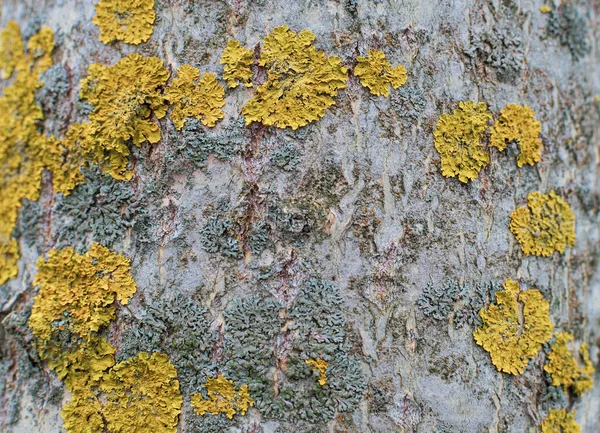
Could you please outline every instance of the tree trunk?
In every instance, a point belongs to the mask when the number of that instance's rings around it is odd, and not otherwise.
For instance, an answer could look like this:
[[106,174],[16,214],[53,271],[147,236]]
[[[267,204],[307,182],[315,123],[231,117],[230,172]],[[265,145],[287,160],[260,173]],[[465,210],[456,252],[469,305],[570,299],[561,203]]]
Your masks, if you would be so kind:
[[[21,74],[14,52],[22,53],[39,82],[33,105],[42,109],[26,138],[12,139],[29,118],[21,113],[0,124],[1,183],[0,216],[10,221],[3,199],[17,195],[17,221],[0,235],[2,246],[17,242],[18,254],[2,252],[0,298],[0,430],[6,432],[437,432],[539,432],[543,421],[564,408],[586,433],[600,432],[600,387],[597,373],[600,349],[600,92],[598,46],[600,4],[595,0],[560,2],[389,0],[156,0],[155,16],[133,40],[109,35],[92,0],[2,0],[2,29],[17,21],[25,46],[3,40],[3,112],[17,104],[8,95]],[[23,194],[7,180],[15,149],[30,149],[32,136],[44,138],[38,160],[50,160],[56,144],[58,158],[42,164],[40,193]],[[532,212],[535,191],[546,201],[554,190],[553,214],[532,231],[530,243],[519,237],[515,209]],[[249,77],[228,79],[224,51],[231,39],[247,49]],[[565,364],[551,373],[562,332],[573,335],[566,352],[580,378],[571,386],[556,381],[569,370]],[[114,65],[132,53],[158,58],[163,79],[148,69],[126,69],[118,82]],[[45,66],[32,41],[46,25],[55,34],[51,66]],[[518,135],[501,135],[510,104],[532,107],[533,114],[505,127]],[[197,67],[203,84],[215,73],[214,94],[197,81],[184,88],[182,65]],[[114,0],[127,6],[110,19],[127,21],[124,34],[133,34],[134,2]],[[518,283],[513,321],[507,309],[499,309],[511,279]],[[287,108],[258,99],[262,88],[279,98],[299,92]],[[209,114],[177,118],[176,110],[194,109],[205,103],[215,103]],[[67,139],[75,124],[94,125],[89,135]],[[94,311],[81,312],[99,292],[104,303]],[[575,217],[575,241],[568,240],[569,212]],[[303,43],[286,55],[275,53],[274,44],[296,47]],[[526,134],[532,132],[533,154],[526,154]],[[479,114],[459,102],[481,102]],[[546,229],[551,235],[542,253],[540,235]],[[135,132],[114,140],[126,123]],[[131,294],[125,282],[129,273],[136,283]],[[374,67],[375,50],[386,56]],[[93,72],[92,64],[107,65],[103,72]]]

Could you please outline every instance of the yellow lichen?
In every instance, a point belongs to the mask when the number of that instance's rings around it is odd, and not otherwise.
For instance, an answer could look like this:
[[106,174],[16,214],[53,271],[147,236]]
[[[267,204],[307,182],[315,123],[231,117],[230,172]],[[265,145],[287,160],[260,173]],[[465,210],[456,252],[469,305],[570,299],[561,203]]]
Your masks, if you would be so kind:
[[326,371],[328,367],[328,362],[320,358],[316,359],[310,359],[305,361],[305,363],[312,367],[314,371],[318,371],[319,375],[318,383],[323,387],[327,382],[327,378]]
[[584,392],[593,388],[593,382],[592,377],[594,373],[594,368],[589,357],[588,349],[586,344],[581,344],[580,353],[584,366],[580,368],[573,355],[566,344],[574,338],[570,333],[560,333],[556,336],[556,340],[552,347],[551,351],[548,357],[548,361],[544,367],[544,370],[551,375],[553,386],[561,386],[566,389],[572,387],[576,394],[580,395]]
[[534,357],[545,343],[551,338],[553,327],[549,315],[549,304],[538,290],[519,291],[519,284],[511,279],[507,279],[504,284],[504,290],[496,292],[496,304],[478,312],[484,323],[472,333],[477,343],[490,353],[492,362],[499,371],[512,374],[522,374],[530,359]]
[[9,78],[16,71],[26,71],[29,67],[29,61],[25,53],[25,47],[21,35],[19,25],[14,21],[9,21],[6,28],[3,29],[1,35],[0,58],[0,69],[3,70],[2,78]]
[[247,385],[242,385],[237,391],[233,382],[221,375],[216,378],[207,378],[207,382],[202,386],[206,389],[207,395],[206,400],[200,392],[191,396],[191,404],[197,414],[202,416],[208,413],[215,415],[222,413],[230,419],[238,412],[244,415],[250,406],[254,406],[254,402],[249,394]]
[[89,140],[91,147],[89,151],[95,164],[99,165],[103,171],[120,180],[129,180],[133,174],[127,170],[127,163],[130,152],[128,141],[139,147],[143,142],[157,143],[161,137],[158,124],[151,120],[151,114],[161,119],[166,114],[167,106],[162,90],[169,78],[169,73],[161,60],[155,57],[145,57],[138,54],[130,54],[112,66],[93,64],[88,67],[88,75],[82,82],[80,96],[95,107],[90,115]]
[[227,46],[224,51],[221,58],[220,63],[224,65],[224,70],[223,79],[226,80],[229,88],[234,88],[238,86],[239,82],[243,83],[247,87],[252,87],[252,82],[251,82],[253,75],[251,68],[253,64],[253,51],[245,48],[241,46],[239,41],[235,40],[229,40]]
[[135,357],[115,365],[106,375],[100,385],[100,389],[104,394],[106,402],[102,409],[102,413],[107,423],[107,430],[111,433],[138,433],[142,432],[165,433],[176,433],[179,416],[183,401],[180,391],[176,368],[169,362],[167,355],[159,353],[150,354],[142,352]]
[[218,82],[215,75],[210,73],[206,73],[201,77],[198,69],[188,65],[183,65],[178,69],[177,76],[166,90],[165,94],[166,98],[173,106],[170,117],[178,130],[182,129],[186,121],[186,117],[194,117],[199,120],[205,125],[211,127],[215,126],[216,122],[224,117],[224,113],[221,109],[225,104],[224,98],[225,90]]
[[148,40],[152,34],[153,30],[153,25],[155,21],[154,0],[100,0],[96,5],[96,14],[92,21],[99,27],[101,32],[99,38],[103,43],[107,44],[118,40],[133,44],[139,44]]
[[16,277],[18,274],[18,267],[17,263],[19,256],[19,250],[17,241],[13,239],[10,239],[5,242],[0,240],[0,285],[11,279]]
[[491,130],[490,144],[502,151],[506,148],[507,144],[514,141],[518,142],[520,149],[520,153],[517,159],[517,164],[520,168],[525,164],[534,165],[541,160],[541,155],[542,143],[539,137],[541,130],[541,125],[539,121],[535,120],[535,113],[530,107],[513,104],[509,104],[500,112],[500,116],[495,122]]
[[481,102],[476,104],[472,101],[459,102],[459,107],[450,114],[442,114],[437,122],[434,133],[434,144],[441,157],[441,169],[444,177],[457,177],[461,182],[465,183],[478,177],[479,171],[491,162],[489,153],[481,141],[487,128],[488,121],[492,116],[485,103]]
[[85,182],[81,169],[87,162],[84,158],[83,151],[87,146],[80,143],[81,132],[79,128],[85,128],[84,124],[74,124],[67,132],[67,137],[62,140],[57,139],[53,137],[49,137],[45,145],[44,160],[44,164],[47,169],[52,172],[53,191],[67,195],[79,184]]
[[256,95],[242,109],[246,124],[259,122],[267,126],[296,129],[323,117],[327,109],[336,103],[334,99],[340,89],[346,88],[347,69],[336,56],[327,57],[323,52],[316,49],[313,44],[316,35],[305,29],[297,34],[285,26],[280,26],[264,39],[264,45],[259,58],[258,64],[266,69],[268,80],[257,88]]
[[516,237],[526,255],[550,256],[555,251],[563,253],[567,246],[572,247],[575,241],[575,217],[568,204],[552,190],[547,194],[543,194],[538,191],[528,194],[527,205],[518,208],[511,213],[510,230]]
[[42,84],[39,78],[40,73],[51,65],[54,39],[51,29],[44,27],[28,41],[29,53],[25,51],[18,24],[11,20],[1,34],[0,69],[4,70],[3,77],[13,77],[13,82],[5,87],[0,100],[0,163],[0,285],[17,275],[18,270],[16,261],[19,255],[16,241],[11,238],[23,199],[35,200],[39,198],[47,139],[39,130],[39,122],[44,119],[42,110],[35,100],[36,91]]
[[68,433],[102,433],[104,430],[104,421],[102,417],[102,407],[100,402],[94,393],[90,390],[85,390],[74,393],[71,399],[63,408],[60,415],[63,419],[63,425]]
[[82,338],[108,324],[114,317],[115,308],[114,304],[115,298],[124,305],[136,291],[136,285],[130,273],[130,260],[121,255],[116,254],[95,242],[86,254],[77,254],[71,247],[60,250],[51,250],[46,261],[41,257],[37,262],[38,272],[33,283],[39,287],[39,293],[35,298],[29,323],[34,335],[45,342],[50,339],[52,322],[59,320],[67,312],[72,322],[73,331]]
[[539,8],[541,9],[539,9],[541,13],[549,13],[553,11],[552,7],[551,7],[546,4],[543,5]]
[[575,420],[575,411],[569,413],[565,410],[567,409],[557,410],[552,409],[546,419],[541,423],[541,433],[580,433],[581,429],[577,422]]
[[403,65],[392,67],[390,62],[386,58],[385,54],[378,50],[369,50],[366,56],[358,56],[356,65],[353,72],[355,76],[359,77],[360,82],[363,86],[368,88],[371,94],[388,97],[390,84],[395,90],[406,83],[407,77],[406,70]]

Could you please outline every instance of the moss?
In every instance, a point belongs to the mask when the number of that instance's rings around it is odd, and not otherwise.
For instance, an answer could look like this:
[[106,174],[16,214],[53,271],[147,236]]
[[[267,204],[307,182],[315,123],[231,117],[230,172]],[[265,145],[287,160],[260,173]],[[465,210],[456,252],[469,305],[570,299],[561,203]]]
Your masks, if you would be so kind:
[[296,129],[323,117],[327,109],[336,103],[334,99],[340,89],[346,88],[347,68],[341,64],[341,58],[333,56],[328,57],[313,45],[315,35],[306,29],[296,34],[286,26],[281,26],[274,29],[272,33],[265,38],[258,64],[266,69],[268,80],[256,89],[256,96],[246,103],[242,110],[247,125],[257,121],[267,126]]
[[539,136],[541,132],[541,126],[540,122],[534,119],[535,114],[533,110],[526,105],[522,106],[514,104],[508,104],[500,113],[500,117],[496,119],[491,131],[490,144],[502,152],[505,149],[508,143],[517,142],[520,148],[520,153],[517,159],[517,164],[519,168],[525,164],[534,165],[541,160],[541,155],[542,143]]
[[94,242],[107,246],[113,246],[122,241],[128,230],[136,224],[136,219],[143,213],[144,197],[137,197],[130,183],[117,181],[108,175],[103,175],[97,170],[83,170],[84,183],[77,186],[69,196],[58,197],[54,222],[57,226],[56,231],[59,245],[70,245],[79,251],[83,251]]
[[575,240],[575,217],[569,205],[552,190],[547,194],[543,194],[538,191],[528,194],[527,205],[518,208],[510,214],[510,231],[514,234],[521,246],[523,253],[527,255],[549,256],[555,252],[563,253],[567,246],[573,247]]
[[223,375],[219,375],[215,378],[207,378],[207,382],[204,386],[207,396],[206,398],[200,393],[192,395],[191,400],[191,404],[197,414],[203,416],[208,413],[213,415],[224,414],[231,420],[236,413],[244,415],[247,411],[254,403],[248,392],[248,385],[242,385],[237,390],[232,380],[226,379]]
[[465,293],[466,287],[455,280],[451,279],[447,279],[443,285],[435,285],[433,281],[429,281],[425,289],[418,300],[418,305],[425,316],[430,317],[436,320],[447,320],[454,308],[455,302]]
[[392,108],[400,118],[415,122],[423,113],[427,105],[427,101],[423,89],[414,86],[410,87],[401,87],[398,91],[393,93],[390,99]]
[[188,117],[194,117],[200,121],[205,125],[211,127],[215,126],[216,122],[223,118],[225,113],[221,110],[225,103],[224,99],[225,89],[218,83],[215,74],[206,73],[201,76],[199,70],[189,65],[182,65],[177,72],[177,76],[167,88],[165,92],[165,97],[173,105],[170,117],[178,130],[182,129]]
[[229,40],[220,60],[220,64],[222,64],[224,69],[223,79],[226,80],[229,88],[236,88],[240,82],[247,87],[252,87],[252,79],[253,75],[251,67],[254,63],[253,55],[253,51],[245,48],[241,46],[239,41],[235,40]]
[[60,320],[64,313],[68,312],[72,320],[73,332],[84,338],[92,332],[96,332],[102,327],[107,325],[114,317],[115,308],[113,304],[115,299],[125,305],[136,290],[136,285],[130,274],[130,264],[129,259],[111,252],[106,248],[98,244],[93,244],[90,250],[82,255],[78,254],[71,248],[50,251],[47,260],[40,258],[37,263],[38,271],[33,283],[41,288],[36,296],[29,323],[35,336],[42,341],[48,341],[51,336],[52,323],[56,320]]
[[547,30],[550,36],[558,39],[561,45],[566,46],[569,50],[574,60],[578,61],[587,55],[591,50],[591,46],[588,40],[588,25],[586,20],[579,12],[576,7],[570,4],[561,4],[558,8],[550,11]]
[[132,44],[139,44],[148,40],[152,34],[154,21],[156,16],[154,10],[154,0],[100,0],[96,5],[96,14],[91,21],[99,27],[101,32],[99,37],[102,42],[106,44],[119,40]]
[[167,106],[162,90],[167,83],[169,73],[161,60],[156,57],[145,57],[139,54],[129,54],[110,67],[96,63],[89,66],[88,75],[81,83],[80,97],[94,106],[94,111],[89,115],[90,123],[89,129],[90,138],[83,143],[90,143],[83,150],[103,171],[120,180],[129,180],[133,175],[127,168],[127,162],[130,152],[128,141],[139,147],[143,142],[157,143],[161,137],[158,124],[150,118],[152,114],[158,118],[165,117]]
[[407,79],[406,68],[402,65],[392,67],[390,62],[387,61],[384,53],[377,50],[369,50],[366,56],[358,56],[356,65],[353,71],[354,75],[358,77],[362,85],[368,88],[371,94],[386,97],[389,95],[389,85],[396,89],[405,84]]
[[179,389],[179,384],[175,367],[169,362],[167,354],[155,353],[151,355],[143,352],[135,357],[114,366],[104,378],[100,385],[100,389],[104,394],[105,402],[102,409],[102,414],[107,424],[107,430],[111,433],[134,433],[142,431],[151,426],[153,432],[160,433],[176,433],[179,416],[183,402]]
[[437,122],[434,133],[434,144],[441,157],[441,166],[442,174],[446,177],[457,177],[461,182],[465,183],[478,177],[479,173],[490,161],[490,155],[483,145],[482,139],[487,128],[488,121],[492,116],[484,102],[476,104],[471,101],[467,102],[460,102],[458,108],[454,110],[452,114],[442,114]]
[[575,412],[568,412],[564,409],[560,410],[551,410],[546,418],[540,426],[541,430],[541,433],[580,433],[581,429],[575,420]]
[[499,371],[515,375],[522,374],[530,359],[534,357],[546,342],[551,338],[553,327],[549,315],[549,304],[538,290],[519,291],[519,284],[511,279],[507,279],[504,284],[504,291],[496,292],[496,304],[480,311],[483,324],[473,332],[474,340],[482,347],[489,352],[493,363]]
[[579,366],[570,350],[569,350],[566,344],[574,338],[570,333],[558,333],[548,357],[548,362],[544,365],[544,370],[551,375],[552,383],[553,386],[561,386],[566,390],[571,387],[576,394],[580,395],[584,392],[593,388],[593,380],[594,368],[589,357],[586,343],[581,345],[580,354],[583,361],[583,367]]

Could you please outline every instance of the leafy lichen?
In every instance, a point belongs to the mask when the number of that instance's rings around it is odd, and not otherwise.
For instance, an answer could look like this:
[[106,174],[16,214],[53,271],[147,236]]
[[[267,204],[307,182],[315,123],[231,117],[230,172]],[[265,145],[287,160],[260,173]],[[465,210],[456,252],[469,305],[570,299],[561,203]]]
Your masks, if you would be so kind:
[[231,420],[237,412],[244,416],[249,407],[255,405],[248,391],[248,385],[242,385],[237,390],[232,380],[229,380],[222,375],[219,375],[215,378],[208,378],[204,387],[207,395],[206,399],[201,393],[194,394],[191,398],[191,404],[197,414],[202,416],[208,413],[213,415],[224,414]]
[[499,118],[495,120],[494,125],[491,130],[490,144],[502,151],[506,148],[507,144],[515,141],[519,143],[520,153],[517,159],[517,164],[520,168],[525,164],[534,165],[540,161],[541,155],[542,143],[539,136],[541,131],[541,123],[534,118],[535,114],[533,110],[527,105],[523,106],[515,104],[508,104],[500,113]]
[[538,290],[519,291],[519,284],[511,279],[507,279],[504,284],[504,290],[496,293],[496,303],[480,311],[483,324],[472,333],[477,343],[490,353],[492,362],[499,371],[512,374],[522,374],[530,359],[534,357],[546,342],[551,338],[553,327],[549,315],[549,304]]
[[37,263],[38,271],[33,283],[40,288],[35,300],[29,323],[35,336],[44,341],[48,341],[51,336],[52,322],[60,319],[66,311],[72,319],[73,331],[83,338],[105,326],[114,318],[115,309],[114,304],[115,299],[125,305],[136,290],[136,285],[130,273],[130,261],[122,255],[113,253],[99,244],[93,244],[88,252],[80,255],[71,248],[50,251],[47,260],[40,258]]
[[454,308],[454,304],[465,291],[465,286],[461,284],[458,281],[448,278],[443,285],[435,285],[433,281],[429,281],[425,289],[418,300],[418,305],[425,316],[430,317],[436,320],[446,320]]
[[580,433],[581,429],[575,419],[575,411],[569,413],[565,408],[560,410],[551,410],[546,418],[540,426],[541,430],[541,433]]
[[177,76],[165,92],[165,97],[173,106],[170,117],[178,130],[181,130],[185,124],[187,117],[194,117],[199,120],[205,125],[211,127],[215,126],[217,121],[223,118],[224,114],[221,109],[225,104],[224,98],[225,90],[218,82],[215,75],[210,73],[203,74],[200,78],[200,70],[189,65],[182,65],[177,72]]
[[476,103],[472,101],[459,102],[459,107],[450,114],[442,114],[437,122],[434,133],[434,144],[441,157],[441,166],[442,174],[446,177],[457,177],[461,182],[465,183],[478,177],[479,173],[490,161],[489,153],[481,141],[486,130],[488,121],[492,116],[484,102]]
[[543,194],[538,191],[528,194],[527,205],[517,208],[511,213],[510,230],[516,237],[522,248],[523,253],[527,255],[549,256],[556,251],[562,254],[567,246],[572,247],[575,241],[575,217],[569,205],[552,190],[547,194]]
[[252,80],[253,74],[251,68],[254,62],[253,57],[253,51],[241,46],[240,42],[236,40],[229,40],[221,58],[220,62],[223,66],[224,70],[223,79],[226,80],[229,88],[235,88],[241,83],[248,87],[252,87]]
[[247,125],[257,121],[267,126],[296,129],[323,117],[327,109],[336,103],[334,99],[340,89],[346,88],[347,68],[343,66],[340,58],[335,56],[327,57],[325,53],[317,49],[313,44],[316,35],[306,29],[298,33],[289,30],[288,26],[279,26],[265,38],[258,64],[266,69],[268,80],[257,88],[255,96],[241,109]]
[[160,353],[149,354],[142,352],[135,357],[115,365],[105,376],[99,387],[106,400],[102,408],[102,416],[106,419],[108,433],[137,433],[148,430],[158,433],[176,433],[179,416],[183,402],[180,392],[176,368],[170,363],[167,355]]
[[427,103],[423,89],[414,86],[408,87],[403,86],[391,96],[391,105],[399,117],[405,119],[413,121],[417,120],[425,110]]
[[17,262],[19,257],[19,249],[17,241],[14,239],[10,239],[5,242],[0,242],[0,285],[17,276],[18,274],[18,266]]
[[305,363],[313,368],[313,371],[317,372],[319,377],[317,382],[322,386],[327,385],[327,374],[328,362],[320,358],[316,359],[311,359],[305,360]]
[[102,42],[106,44],[119,40],[132,44],[139,44],[148,40],[152,34],[154,21],[155,21],[154,0],[100,0],[96,5],[96,14],[91,21],[99,27],[101,32],[99,37]]
[[392,67],[390,62],[386,58],[385,54],[378,50],[369,50],[366,56],[357,56],[357,64],[352,72],[359,78],[360,82],[363,86],[368,88],[371,94],[386,97],[389,95],[389,88],[390,84],[395,90],[406,83],[407,77],[406,69],[403,65],[399,65]]
[[556,340],[552,346],[551,351],[548,356],[548,361],[544,367],[544,370],[551,375],[553,386],[560,386],[566,389],[572,387],[575,393],[579,395],[588,390],[593,389],[593,382],[592,377],[594,373],[594,368],[589,357],[588,347],[585,343],[581,345],[580,354],[584,365],[581,368],[576,361],[572,353],[566,344],[574,338],[570,333],[563,332],[556,335]]
[[25,47],[21,35],[20,28],[17,22],[13,21],[9,21],[6,28],[2,30],[0,39],[1,43],[0,48],[0,69],[3,70],[2,78],[10,78],[14,72],[26,71],[29,67],[29,62],[25,53]]
[[586,19],[582,16],[574,5],[565,3],[550,12],[548,23],[548,33],[551,37],[558,38],[561,45],[565,46],[569,49],[574,60],[578,61],[587,55],[591,50],[591,45],[588,41],[588,25]]
[[80,97],[94,106],[94,110],[89,116],[90,122],[89,131],[81,131],[89,134],[89,139],[84,141],[89,148],[83,150],[103,171],[120,180],[129,180],[133,174],[126,169],[130,152],[128,141],[139,147],[143,142],[157,143],[161,137],[158,124],[151,119],[152,113],[158,118],[164,117],[167,111],[167,104],[162,92],[170,74],[161,60],[156,57],[145,57],[136,53],[124,57],[112,66],[93,64],[88,67],[88,75],[81,83]]

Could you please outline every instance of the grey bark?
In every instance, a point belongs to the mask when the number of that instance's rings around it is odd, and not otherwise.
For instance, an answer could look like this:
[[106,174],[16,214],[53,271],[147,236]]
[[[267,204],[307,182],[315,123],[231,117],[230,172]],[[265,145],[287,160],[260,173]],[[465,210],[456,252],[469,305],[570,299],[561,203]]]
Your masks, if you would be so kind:
[[[15,18],[26,35],[48,24],[58,37],[54,65],[39,96],[46,113],[45,130],[56,135],[86,109],[77,98],[77,84],[93,61],[111,65],[131,51],[160,57],[172,71],[186,63],[220,75],[219,59],[228,39],[239,39],[245,47],[256,47],[273,27],[286,24],[296,31],[307,28],[317,34],[316,46],[350,65],[368,49],[382,49],[392,63],[406,65],[410,92],[393,91],[391,98],[370,96],[354,77],[324,118],[296,131],[244,126],[239,112],[253,90],[239,89],[227,93],[226,119],[212,131],[191,122],[180,134],[166,118],[161,123],[163,141],[134,151],[136,176],[127,186],[90,171],[87,189],[79,188],[71,199],[52,195],[46,185],[39,203],[25,203],[19,222],[21,251],[20,276],[0,288],[1,332],[0,425],[5,432],[63,432],[60,410],[69,397],[54,374],[36,360],[25,322],[34,294],[35,261],[51,248],[72,245],[84,250],[95,239],[131,258],[138,291],[128,309],[122,309],[108,332],[123,359],[138,346],[161,344],[132,325],[132,315],[140,320],[171,295],[182,294],[208,310],[208,326],[218,335],[223,330],[224,314],[239,297],[264,296],[276,299],[282,287],[297,290],[309,276],[330,280],[340,289],[348,353],[358,357],[366,387],[356,408],[349,414],[307,428],[307,424],[272,420],[260,423],[257,411],[249,411],[248,420],[230,425],[231,431],[488,432],[535,432],[550,407],[573,407],[584,433],[600,432],[600,376],[592,391],[561,406],[556,397],[541,401],[549,392],[542,369],[544,352],[531,362],[524,375],[515,377],[498,372],[472,337],[473,325],[457,326],[458,313],[477,301],[476,286],[513,279],[542,291],[551,304],[551,317],[557,329],[572,332],[578,343],[587,341],[597,370],[600,350],[600,219],[600,156],[599,3],[595,0],[572,3],[582,20],[548,23],[552,16],[539,12],[540,2],[390,0],[156,1],[157,22],[150,42],[138,46],[101,44],[93,22],[93,1],[2,1],[1,25]],[[433,128],[440,114],[451,112],[463,100],[485,101],[495,114],[508,103],[529,104],[542,124],[543,152],[539,165],[517,169],[514,151],[492,152],[492,161],[476,180],[466,185],[440,175],[439,156],[433,145]],[[575,247],[549,258],[525,256],[508,228],[510,214],[532,191],[556,189],[569,202],[577,218]],[[425,315],[417,302],[428,286],[445,288],[448,279],[469,286],[464,293],[448,302],[439,319]],[[246,218],[252,223],[243,243],[228,233]],[[180,432],[194,431],[183,415]]]

